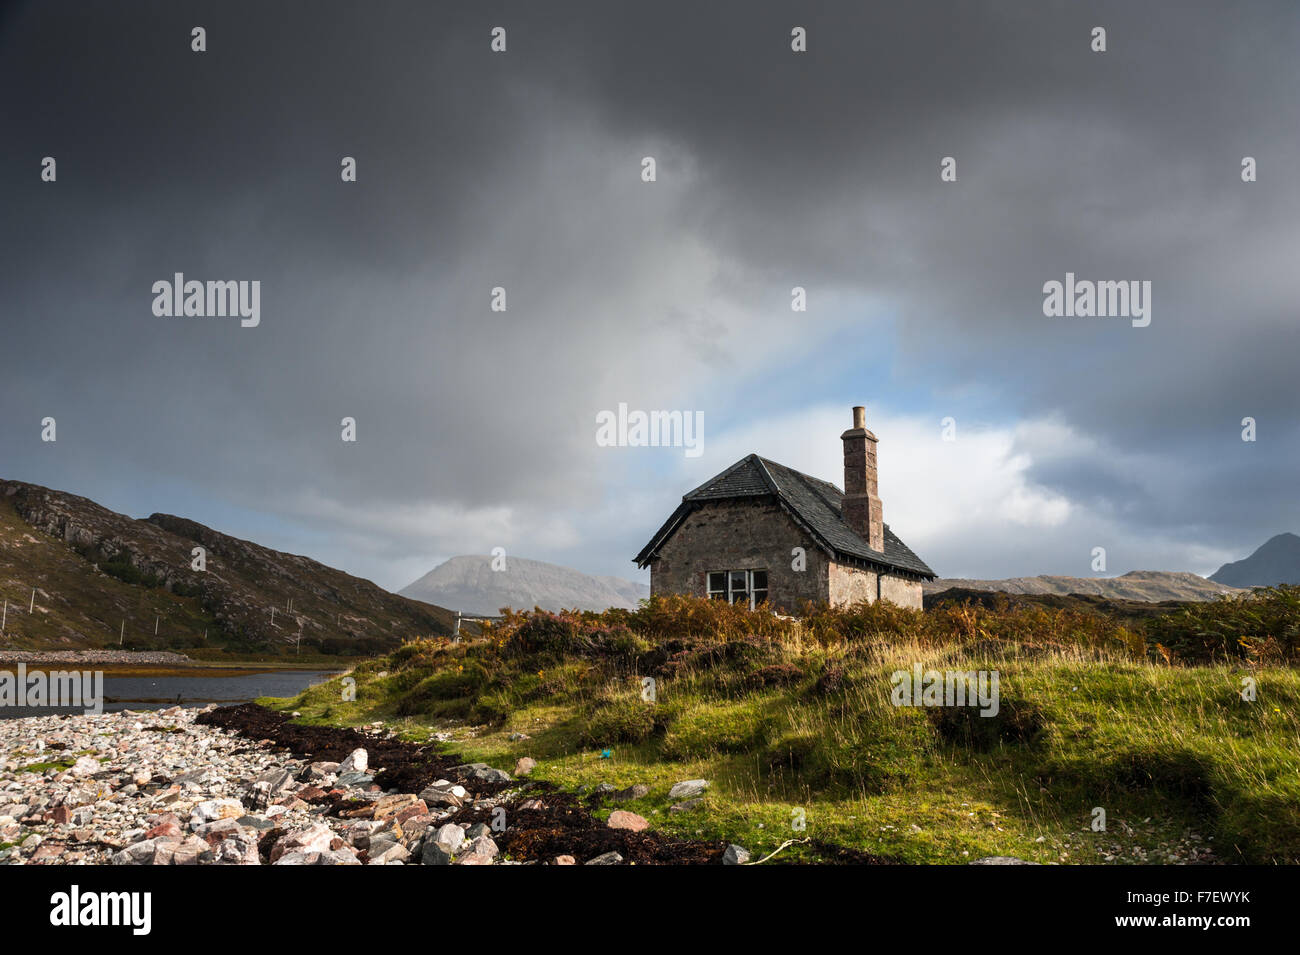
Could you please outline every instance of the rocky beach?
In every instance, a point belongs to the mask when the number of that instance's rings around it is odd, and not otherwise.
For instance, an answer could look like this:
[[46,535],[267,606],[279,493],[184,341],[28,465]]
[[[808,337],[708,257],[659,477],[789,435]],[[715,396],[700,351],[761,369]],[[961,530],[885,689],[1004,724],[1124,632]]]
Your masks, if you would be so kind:
[[[645,818],[618,810],[602,821],[589,812],[600,801],[636,797],[604,786],[585,794],[566,793],[527,779],[532,760],[523,757],[511,772],[481,763],[464,764],[434,747],[398,740],[377,723],[362,731],[293,725],[286,716],[251,705],[24,718],[0,723],[0,864],[70,865],[645,864],[732,864],[750,861],[745,849],[719,842],[671,840],[649,830]],[[708,786],[705,780],[684,780],[678,795],[687,800]]]

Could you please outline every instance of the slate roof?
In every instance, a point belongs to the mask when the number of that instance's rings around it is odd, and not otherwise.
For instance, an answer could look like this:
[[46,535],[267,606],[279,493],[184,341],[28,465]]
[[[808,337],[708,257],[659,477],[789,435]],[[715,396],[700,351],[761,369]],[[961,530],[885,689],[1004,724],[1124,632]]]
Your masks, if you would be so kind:
[[837,559],[862,561],[932,579],[936,574],[892,532],[888,524],[884,525],[884,552],[873,551],[862,537],[844,523],[841,512],[843,493],[833,485],[752,453],[682,497],[682,503],[635,559],[638,566],[645,567],[688,514],[706,502],[751,497],[773,497],[800,526]]

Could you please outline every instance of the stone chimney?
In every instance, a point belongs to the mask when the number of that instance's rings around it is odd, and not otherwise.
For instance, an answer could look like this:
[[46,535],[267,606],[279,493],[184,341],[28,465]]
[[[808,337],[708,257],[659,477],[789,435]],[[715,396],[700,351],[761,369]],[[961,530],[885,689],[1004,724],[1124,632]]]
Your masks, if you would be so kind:
[[844,432],[841,437],[844,451],[844,497],[842,505],[842,514],[844,522],[867,542],[871,550],[884,552],[883,508],[878,494],[877,437],[865,427],[865,407],[853,407],[853,428]]

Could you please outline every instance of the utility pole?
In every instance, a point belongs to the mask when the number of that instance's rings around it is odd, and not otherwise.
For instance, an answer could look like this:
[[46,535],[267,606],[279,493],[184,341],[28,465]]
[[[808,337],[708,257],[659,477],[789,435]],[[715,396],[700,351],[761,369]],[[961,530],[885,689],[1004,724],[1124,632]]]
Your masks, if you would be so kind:
[[124,617],[122,621],[121,620],[120,633],[119,646],[122,646],[124,641]]
[[4,602],[4,607],[3,612],[0,616],[0,637],[3,636],[7,619],[7,598]]
[[276,607],[271,607],[271,626],[274,627],[276,626],[274,620]]
[[31,600],[29,604],[29,616],[34,612],[34,598],[36,593],[36,589],[34,586],[32,593]]
[[155,625],[155,636],[158,635],[159,627],[159,618],[156,614]]

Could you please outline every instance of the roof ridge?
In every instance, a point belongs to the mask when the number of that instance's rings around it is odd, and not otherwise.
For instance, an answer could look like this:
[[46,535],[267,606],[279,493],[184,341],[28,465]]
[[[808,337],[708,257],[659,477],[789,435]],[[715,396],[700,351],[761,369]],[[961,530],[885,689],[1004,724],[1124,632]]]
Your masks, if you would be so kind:
[[760,470],[761,474],[775,495],[781,496],[782,492],[781,488],[767,467],[767,462],[760,456],[756,454],[749,455],[756,461]]

